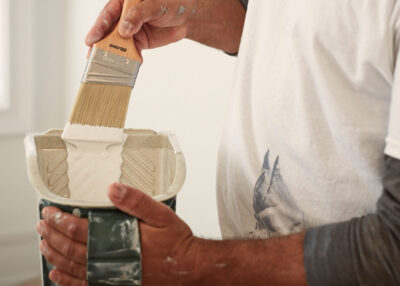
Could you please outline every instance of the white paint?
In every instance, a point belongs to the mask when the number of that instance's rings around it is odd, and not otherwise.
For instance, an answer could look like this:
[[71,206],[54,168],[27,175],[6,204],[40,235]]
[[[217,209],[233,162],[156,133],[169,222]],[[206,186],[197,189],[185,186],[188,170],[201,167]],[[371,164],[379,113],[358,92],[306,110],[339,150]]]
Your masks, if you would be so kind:
[[[0,66],[0,112],[9,108],[10,100],[10,96],[9,92],[10,88],[9,69],[10,71],[9,62],[9,56],[10,58],[9,49],[9,45],[8,44],[4,45],[0,45],[0,62],[2,63]],[[10,28],[9,17],[9,1],[0,1],[0,40],[5,43],[9,43],[9,32]]]
[[[99,223],[103,223],[104,221],[105,220],[99,217],[94,217],[93,220],[94,222]],[[114,232],[115,230],[114,225],[111,231]]]
[[[14,1],[9,0],[5,1],[0,1],[0,40],[2,44],[0,50],[0,136],[23,134],[32,128],[34,124],[33,103],[35,100],[36,77],[37,73],[34,69],[36,61],[40,62],[41,58],[36,52],[35,40],[39,40],[36,35],[36,29],[40,29],[40,24],[36,25],[36,19],[33,18],[33,11],[37,5],[28,0],[20,0]],[[47,50],[51,44],[40,51]],[[54,25],[55,33],[58,25]],[[55,79],[57,81],[56,75],[52,75]],[[49,35],[54,35],[52,30]],[[48,53],[47,57],[52,57]],[[53,65],[55,64],[53,57]]]
[[178,12],[178,16],[180,16],[185,12],[186,8],[183,6],[179,6]]
[[162,16],[166,14],[168,10],[168,8],[166,6],[162,5],[161,4],[160,9],[158,16]]
[[53,215],[53,219],[56,224],[58,224],[65,220],[66,218],[67,217],[63,216],[61,212],[58,212]]
[[169,256],[167,256],[164,261],[164,263],[175,264],[177,264],[176,260]]
[[122,159],[121,154],[127,135],[119,128],[115,128],[74,124],[67,123],[62,134],[62,138],[66,144],[68,155],[67,159],[69,183],[70,199],[92,202],[109,202],[107,191],[108,186],[114,182],[118,182],[121,175],[121,169]]
[[81,217],[81,213],[80,209],[76,208],[74,208],[72,212],[73,215],[79,218]]
[[[11,39],[7,42],[12,52],[9,57],[10,65],[10,87],[12,91],[11,105],[6,113],[0,112],[0,189],[5,190],[0,202],[0,286],[16,285],[40,275],[38,239],[35,229],[38,216],[38,206],[35,193],[27,177],[23,140],[25,132],[30,131],[40,132],[53,128],[61,127],[66,123],[64,82],[65,72],[65,61],[69,60],[64,53],[65,49],[65,32],[68,25],[65,20],[67,2],[48,0],[41,1],[21,0],[1,0],[10,4],[9,24]],[[8,65],[1,61],[1,65]]]

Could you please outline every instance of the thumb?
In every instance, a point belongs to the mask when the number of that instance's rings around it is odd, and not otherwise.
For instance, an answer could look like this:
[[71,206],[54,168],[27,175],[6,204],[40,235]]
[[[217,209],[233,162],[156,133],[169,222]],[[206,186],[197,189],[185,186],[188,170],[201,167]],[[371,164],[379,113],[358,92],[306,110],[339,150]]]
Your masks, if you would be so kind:
[[[130,38],[139,31],[142,27],[144,23],[148,22],[157,18],[163,14],[160,14],[160,6],[155,3],[158,1],[142,1],[134,6],[129,8],[127,12],[121,21],[121,23],[118,30],[121,36],[125,38]],[[163,6],[161,6],[161,9],[163,9]]]
[[109,186],[108,195],[113,204],[122,211],[138,218],[148,224],[157,227],[164,227],[173,223],[176,217],[175,213],[167,206],[160,202],[154,200],[143,192],[122,184],[116,183]]

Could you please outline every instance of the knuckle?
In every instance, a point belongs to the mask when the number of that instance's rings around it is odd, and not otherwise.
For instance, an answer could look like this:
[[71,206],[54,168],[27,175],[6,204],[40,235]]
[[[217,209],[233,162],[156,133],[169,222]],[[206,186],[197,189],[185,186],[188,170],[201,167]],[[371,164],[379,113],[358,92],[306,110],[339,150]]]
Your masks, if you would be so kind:
[[170,209],[167,207],[161,206],[163,209],[163,211],[159,213],[155,216],[155,219],[158,221],[170,222],[174,221],[175,217],[176,217],[174,212]]
[[74,261],[69,261],[69,264],[68,269],[69,273],[73,276],[77,276],[78,274],[78,268],[76,264],[77,263],[72,262]]
[[131,7],[127,12],[125,19],[129,21],[134,24],[137,24],[142,23],[144,18],[143,11],[137,7]]
[[50,251],[47,247],[45,251],[43,254],[47,261],[51,262],[50,263],[54,264],[54,254],[51,250]]
[[108,31],[108,25],[103,20],[99,19],[96,26],[97,26],[97,28],[99,32],[99,33],[104,34]]
[[103,23],[107,26],[109,26],[112,21],[112,16],[109,10],[108,9],[104,9],[101,14],[100,17]]
[[79,229],[76,223],[73,223],[69,225],[67,229],[67,235],[71,238],[77,238],[79,234]]
[[119,0],[109,0],[105,6],[104,5],[104,10],[113,11],[113,6],[115,6],[115,2]]
[[70,286],[71,284],[70,280],[69,282],[70,279],[65,277],[65,275],[61,274],[60,273],[60,277],[58,283],[57,281],[57,285],[62,286]]
[[72,242],[68,241],[69,242],[64,243],[63,247],[62,252],[66,257],[71,258],[74,253],[74,251],[73,247]]
[[50,224],[55,225],[56,225],[62,222],[66,219],[65,215],[61,212],[55,212],[50,215],[50,219],[49,220]]
[[97,33],[103,33],[103,34],[107,32],[110,26],[110,24],[108,20],[101,14],[97,19],[95,23],[95,29]]

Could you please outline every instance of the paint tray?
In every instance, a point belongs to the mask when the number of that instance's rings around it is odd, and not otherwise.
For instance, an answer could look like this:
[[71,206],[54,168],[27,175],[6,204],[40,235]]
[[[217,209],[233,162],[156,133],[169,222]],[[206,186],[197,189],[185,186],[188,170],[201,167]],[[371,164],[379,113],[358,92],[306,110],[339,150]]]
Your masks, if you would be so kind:
[[[186,170],[184,157],[180,149],[174,134],[166,132],[159,133],[149,130],[141,130],[125,129],[124,131],[128,136],[122,151],[122,160],[120,182],[142,191],[158,201],[165,201],[176,196],[184,182]],[[28,172],[31,183],[40,198],[56,204],[88,208],[105,208],[112,207],[111,203],[79,201],[69,199],[67,154],[66,145],[61,138],[62,130],[50,130],[42,134],[29,135],[25,139],[25,148]]]

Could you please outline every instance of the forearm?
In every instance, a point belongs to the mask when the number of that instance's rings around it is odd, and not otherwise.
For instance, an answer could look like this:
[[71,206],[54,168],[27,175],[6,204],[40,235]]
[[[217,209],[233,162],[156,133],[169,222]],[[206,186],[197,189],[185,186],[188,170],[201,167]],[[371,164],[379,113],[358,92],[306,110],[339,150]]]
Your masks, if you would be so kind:
[[377,205],[378,209],[377,214],[372,214],[346,222],[323,226],[308,230],[304,241],[305,263],[308,281],[310,286],[324,285],[328,286],[332,285],[361,285],[366,286],[371,285],[400,285],[400,274],[398,270],[400,263],[400,161],[386,156],[385,161],[386,168],[384,182],[384,192]]
[[239,0],[197,0],[196,9],[190,19],[188,31],[186,38],[196,41],[201,43],[224,51],[230,53],[235,53],[238,51],[244,23],[245,13],[245,9]]
[[286,286],[295,285],[297,286],[306,285],[305,273],[303,261],[303,245],[304,233],[300,233],[294,235],[266,240],[226,240],[220,241],[200,240],[196,269],[197,285],[282,285]]
[[311,229],[306,232],[285,237],[266,240],[244,240],[214,241],[200,240],[196,269],[196,285],[307,285],[311,286],[328,285],[364,285],[400,285],[400,274],[398,270],[400,263],[400,160],[385,156],[385,164],[384,191],[377,205],[377,213],[330,225],[326,225]]

